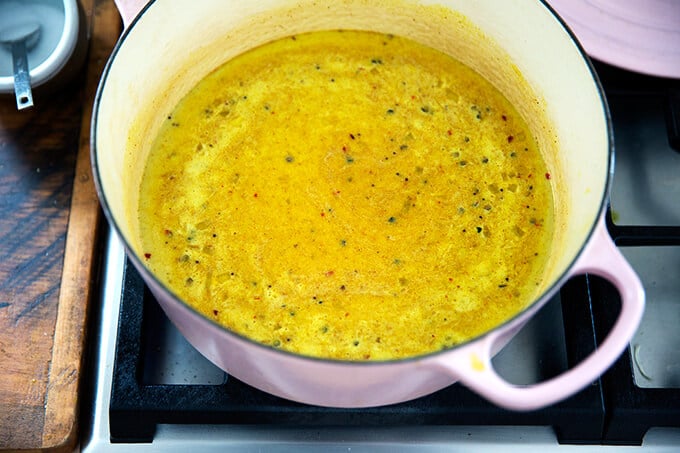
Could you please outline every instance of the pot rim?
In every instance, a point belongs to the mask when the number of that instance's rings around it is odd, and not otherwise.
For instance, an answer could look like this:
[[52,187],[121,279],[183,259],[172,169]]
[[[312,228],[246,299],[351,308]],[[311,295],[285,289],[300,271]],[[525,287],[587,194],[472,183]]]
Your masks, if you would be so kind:
[[573,258],[558,278],[538,296],[521,310],[493,328],[452,346],[431,352],[395,359],[359,361],[355,360],[326,358],[306,355],[266,345],[249,337],[229,329],[203,314],[179,297],[145,266],[140,256],[135,253],[128,240],[115,220],[100,181],[100,168],[97,157],[97,128],[100,104],[106,88],[106,83],[119,51],[123,47],[128,36],[147,11],[156,4],[158,0],[150,0],[130,23],[117,42],[103,70],[94,100],[90,134],[90,152],[95,186],[105,217],[120,239],[126,251],[126,255],[140,273],[146,273],[158,287],[163,289],[173,302],[179,305],[190,314],[212,324],[216,328],[234,339],[262,349],[264,351],[282,354],[290,359],[348,366],[372,366],[399,365],[433,359],[454,353],[461,349],[485,338],[490,334],[509,329],[543,306],[555,295],[571,276],[571,270],[593,238],[594,233],[605,211],[610,193],[614,167],[614,138],[610,111],[602,84],[593,64],[573,32],[566,23],[545,0],[537,0],[548,11],[554,20],[566,31],[585,63],[595,85],[605,119],[608,161],[608,169],[597,214],[592,220],[586,238]]

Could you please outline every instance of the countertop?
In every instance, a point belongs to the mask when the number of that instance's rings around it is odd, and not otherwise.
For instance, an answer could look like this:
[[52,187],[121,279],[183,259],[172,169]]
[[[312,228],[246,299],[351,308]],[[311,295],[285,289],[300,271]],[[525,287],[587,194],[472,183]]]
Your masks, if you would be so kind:
[[39,87],[34,91],[34,108],[17,112],[13,95],[0,95],[0,450],[45,451],[70,451],[77,448],[79,396],[88,328],[88,314],[96,285],[98,231],[101,215],[91,175],[89,155],[89,126],[93,101],[101,72],[121,30],[120,20],[112,0],[81,0],[83,39],[82,53],[69,63],[69,77],[51,86]]

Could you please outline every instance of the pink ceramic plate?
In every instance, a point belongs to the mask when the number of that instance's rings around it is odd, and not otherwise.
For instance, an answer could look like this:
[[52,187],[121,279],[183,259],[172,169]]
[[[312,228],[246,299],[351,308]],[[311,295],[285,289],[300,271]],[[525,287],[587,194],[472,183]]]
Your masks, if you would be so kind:
[[680,78],[680,0],[548,0],[548,2],[570,27],[589,55],[604,62],[641,73],[665,77]]

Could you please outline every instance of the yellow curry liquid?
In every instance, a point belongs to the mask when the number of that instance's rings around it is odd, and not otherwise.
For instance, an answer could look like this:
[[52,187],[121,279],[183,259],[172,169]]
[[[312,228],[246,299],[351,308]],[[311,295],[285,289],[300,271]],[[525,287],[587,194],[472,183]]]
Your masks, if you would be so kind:
[[550,176],[527,126],[506,99],[482,77],[451,57],[404,38],[367,32],[329,31],[294,36],[259,47],[226,63],[201,81],[168,116],[149,156],[140,193],[139,218],[145,262],[173,291],[206,316],[232,330],[264,344],[309,356],[354,360],[388,360],[423,354],[452,346],[491,329],[523,309],[535,296],[551,239],[553,211]]

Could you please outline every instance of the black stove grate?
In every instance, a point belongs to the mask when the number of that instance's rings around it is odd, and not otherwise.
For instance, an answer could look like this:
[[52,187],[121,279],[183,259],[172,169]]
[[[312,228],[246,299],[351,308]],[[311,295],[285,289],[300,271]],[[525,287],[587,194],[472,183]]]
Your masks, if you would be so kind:
[[[653,427],[680,427],[680,388],[647,388],[636,385],[634,370],[634,348],[629,348],[601,379],[605,398],[606,418],[603,443],[614,444],[640,445],[646,432]],[[620,70],[610,66],[599,64],[597,68],[611,106],[617,148],[626,146],[638,153],[642,148],[642,144],[622,142],[629,137],[624,129],[637,126],[628,122],[637,102],[641,108],[633,114],[634,122],[648,114],[642,102],[652,100],[659,106],[659,118],[665,119],[665,127],[667,134],[667,150],[660,147],[661,152],[680,152],[680,80],[651,77]],[[623,224],[614,220],[610,210],[607,217],[607,225],[611,236],[619,247],[653,247],[656,251],[660,247],[680,247],[680,225],[639,225]],[[600,340],[606,334],[618,315],[620,301],[610,285],[595,278],[592,285],[593,306],[596,334]],[[648,310],[657,301],[647,299]],[[679,274],[676,269],[674,275],[664,277],[675,279]],[[619,136],[616,131],[624,131]]]
[[[636,384],[634,373],[634,352],[630,347],[601,379],[604,391],[607,417],[603,437],[603,444],[641,445],[645,434],[651,427],[671,427],[680,428],[680,388],[649,388],[641,387]],[[609,232],[619,246],[680,246],[680,226],[640,226],[616,225],[609,214],[607,218]],[[609,284],[595,278],[592,284],[593,308],[597,338],[603,338],[616,320],[621,300]]]
[[[640,387],[636,384],[633,368],[633,354],[629,348],[601,378],[604,393],[606,412],[605,424],[601,443],[616,445],[641,445],[645,435],[650,428],[659,427],[669,427],[680,428],[680,388],[648,388]],[[618,314],[616,293],[606,283],[598,282],[592,285],[594,308],[596,332],[599,337],[607,333]],[[680,230],[676,230],[676,238],[680,239]]]
[[[357,409],[331,409],[296,403],[264,393],[231,377],[223,385],[182,385],[148,384],[144,382],[145,320],[165,316],[132,265],[128,263],[125,271],[109,414],[111,442],[152,442],[157,424],[258,424],[307,427],[351,426],[486,425],[512,425],[553,426],[559,441],[563,443],[599,443],[604,425],[604,404],[599,380],[580,393],[557,405],[533,412],[519,413],[499,409],[462,386],[455,384],[433,394],[412,401],[384,407]],[[578,362],[595,348],[587,277],[578,277],[569,282],[561,292],[561,301],[568,301],[569,309],[563,309],[568,366]]]

